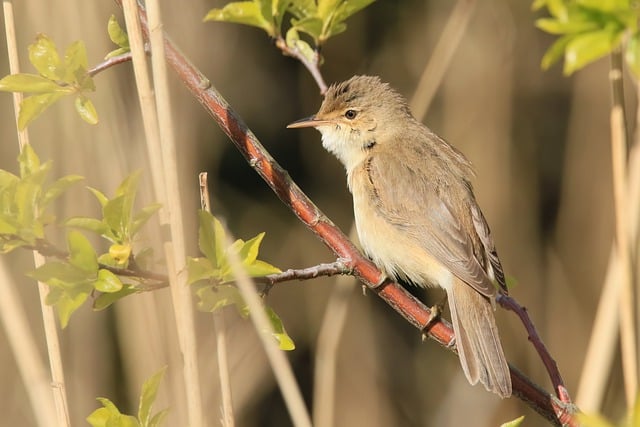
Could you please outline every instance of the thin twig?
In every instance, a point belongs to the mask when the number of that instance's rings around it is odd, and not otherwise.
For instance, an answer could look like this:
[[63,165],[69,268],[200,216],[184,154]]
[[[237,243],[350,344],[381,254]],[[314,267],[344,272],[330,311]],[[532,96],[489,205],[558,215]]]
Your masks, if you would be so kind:
[[[227,359],[226,328],[223,309],[218,309],[213,314],[213,322],[216,339],[216,349],[218,370],[222,400],[221,417],[221,423],[223,427],[233,427],[235,423],[232,401],[231,380],[230,382],[229,368]],[[211,214],[210,199],[208,188],[207,172],[199,173],[199,183],[201,203],[201,208]]]
[[[53,396],[53,401],[55,408],[55,415],[52,415],[50,399],[44,397],[44,401],[33,402],[37,398],[37,392],[33,387],[38,387],[28,382],[24,382],[31,398],[38,423],[50,424],[54,420],[59,427],[70,426],[70,422],[61,352],[54,310],[52,306],[45,303],[49,290],[48,285],[38,281],[38,288],[46,342],[51,374],[51,380],[50,385]],[[20,73],[12,3],[8,1],[3,1],[3,8],[10,69],[11,75]],[[24,94],[17,92],[13,92],[14,109],[20,152],[30,142],[27,130],[19,130],[17,125],[20,105]],[[44,257],[33,251],[34,264],[36,268],[44,263]],[[16,358],[22,358],[21,354],[16,354]]]
[[116,65],[126,62],[132,61],[132,56],[131,52],[127,52],[120,55],[109,58],[98,64],[92,68],[87,71],[87,74],[92,77],[99,73],[108,69]]
[[529,340],[537,351],[547,370],[557,395],[561,401],[567,405],[572,405],[570,397],[556,363],[548,351],[546,347],[540,338],[531,320],[525,307],[520,306],[511,296],[500,294],[496,297],[496,301],[504,308],[516,313],[527,330]]
[[327,85],[320,71],[319,67],[320,55],[316,50],[313,62],[311,61],[304,56],[298,49],[290,48],[282,37],[277,37],[275,44],[285,55],[290,56],[300,61],[308,70],[316,82],[320,90],[320,92],[323,96],[327,89]]

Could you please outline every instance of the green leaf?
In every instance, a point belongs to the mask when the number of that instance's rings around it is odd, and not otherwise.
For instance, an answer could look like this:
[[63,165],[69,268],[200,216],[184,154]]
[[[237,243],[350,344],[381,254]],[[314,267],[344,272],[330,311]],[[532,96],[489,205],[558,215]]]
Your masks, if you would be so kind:
[[288,11],[297,19],[302,19],[306,17],[317,16],[318,12],[318,8],[315,0],[294,0],[289,7]]
[[90,275],[84,270],[76,267],[68,263],[60,261],[48,261],[33,271],[26,274],[30,277],[42,282],[48,283],[52,282],[57,283],[63,282],[63,283],[71,285],[84,282],[95,278],[95,275]]
[[55,183],[48,187],[40,203],[40,207],[44,207],[48,206],[51,202],[55,200],[69,188],[76,183],[84,179],[84,177],[77,175],[68,175],[59,179]]
[[[126,177],[118,187],[115,192],[115,196],[119,196],[123,195],[129,197],[130,199],[134,199],[136,193],[141,172],[140,170],[136,170]],[[132,200],[128,202],[127,206],[131,211],[133,204]]]
[[607,29],[581,34],[576,36],[569,41],[566,47],[565,54],[564,74],[569,75],[590,63],[608,54],[620,43],[623,33],[618,27],[614,29]]
[[163,423],[167,416],[169,412],[169,410],[168,409],[164,409],[155,414],[151,419],[148,425],[148,427],[156,427]]
[[28,47],[30,61],[41,75],[51,80],[56,80],[60,78],[58,74],[58,68],[60,64],[60,59],[54,42],[45,34],[39,34],[36,38],[36,42],[32,44]]
[[64,63],[64,75],[61,76],[62,80],[68,83],[80,82],[87,73],[88,63],[85,45],[81,40],[74,42],[68,46],[65,52]]
[[78,95],[75,100],[75,108],[78,113],[83,120],[88,123],[94,125],[98,123],[98,116],[94,106],[92,102],[84,95]]
[[290,351],[295,349],[295,345],[291,337],[287,334],[283,324],[279,316],[275,312],[272,308],[267,306],[265,307],[265,311],[270,321],[273,330],[272,334],[277,341],[280,349],[286,351]]
[[125,205],[126,203],[125,196],[121,195],[109,200],[103,208],[103,212],[104,220],[111,230],[117,241],[124,241],[128,235],[127,228],[129,222],[131,211],[126,209]]
[[[98,235],[105,236],[110,235],[110,230],[108,225],[102,221],[94,218],[82,217],[75,217],[67,220],[64,224],[66,226],[79,228],[97,233]],[[112,235],[109,237],[113,237]]]
[[552,44],[547,50],[541,61],[541,69],[547,70],[561,58],[563,57],[567,44],[573,39],[574,35],[569,35],[561,37]]
[[221,9],[211,9],[204,18],[204,21],[218,21],[236,23],[257,27],[263,29],[273,38],[276,34],[276,30],[273,24],[263,16],[260,3],[252,1],[240,1],[230,3],[226,5]]
[[340,22],[344,21],[356,13],[365,8],[374,2],[376,0],[344,0],[338,7],[335,16],[334,20]]
[[582,21],[578,20],[562,21],[550,18],[542,18],[535,21],[536,27],[550,34],[573,34],[596,30],[600,27],[597,22],[591,21]]
[[147,221],[163,206],[159,203],[155,203],[147,206],[141,209],[134,217],[131,224],[130,233],[133,237]]
[[223,227],[217,218],[207,211],[199,210],[199,249],[211,262],[213,268],[219,268],[225,259],[225,254],[226,238]]
[[635,32],[628,40],[625,52],[625,58],[628,65],[630,69],[633,73],[635,75],[636,79],[640,79],[640,32]]
[[0,218],[0,234],[15,234],[17,230],[17,227],[13,224],[11,224],[8,220],[1,217]]
[[146,380],[142,388],[139,405],[138,418],[143,426],[148,426],[151,416],[151,409],[156,398],[158,389],[166,371],[167,367],[166,366],[157,371],[153,376]]
[[117,48],[117,49],[110,51],[104,58],[105,60],[119,56],[127,53],[130,52],[130,48]]
[[317,17],[312,16],[296,20],[292,20],[292,28],[290,28],[286,35],[287,44],[291,47],[295,46],[295,41],[299,39],[298,31],[308,34],[314,41],[317,45],[320,36],[321,36],[323,28],[323,21]]
[[53,81],[39,75],[31,74],[14,74],[12,75],[8,75],[1,79],[0,80],[0,91],[36,93],[45,93],[54,92],[60,90],[62,87]]
[[107,427],[107,423],[111,416],[109,410],[103,407],[97,409],[90,414],[85,420],[93,427]]
[[21,102],[18,120],[18,128],[23,131],[31,122],[67,93],[61,92],[54,92],[52,93],[48,93],[31,96],[26,98]]
[[111,16],[108,22],[108,26],[107,30],[111,41],[122,49],[129,50],[129,43],[128,36],[119,24],[114,14]]
[[619,11],[629,11],[629,0],[578,0],[577,3],[582,7],[603,12],[608,13]]
[[41,163],[39,158],[31,145],[32,144],[26,144],[21,151],[18,157],[19,167],[20,165],[20,174],[21,178],[25,178],[29,175],[36,173],[40,169]]
[[615,427],[615,425],[607,420],[603,416],[596,414],[591,414],[577,413],[576,417],[581,427]]
[[200,299],[198,303],[198,310],[205,312],[213,312],[221,308],[229,305],[233,305],[237,308],[239,313],[245,318],[248,314],[248,309],[237,288],[231,285],[219,285],[214,287],[209,286],[198,289],[196,292]]
[[260,245],[265,234],[263,231],[256,236],[246,242],[242,242],[242,244],[238,252],[239,257],[242,263],[247,266],[254,262],[257,258],[259,250]]
[[95,289],[101,292],[106,293],[115,293],[121,291],[123,288],[123,284],[117,276],[112,272],[103,268],[98,271],[98,278],[94,285]]
[[564,0],[546,0],[546,5],[548,9],[550,14],[554,17],[560,20],[564,21],[568,20],[569,13],[568,8]]
[[87,277],[94,277],[98,271],[97,256],[92,246],[86,237],[85,237],[78,231],[73,230],[68,233],[67,240],[70,254],[69,259],[69,263],[73,266],[87,273]]
[[67,325],[71,316],[84,302],[88,297],[92,288],[89,286],[82,286],[72,292],[65,292],[60,295],[60,297],[54,305],[60,321],[62,328],[66,328]]
[[247,274],[252,277],[258,277],[267,276],[267,275],[280,273],[281,271],[280,269],[270,264],[260,260],[255,260],[252,264],[245,266]]
[[525,417],[526,416],[521,416],[513,420],[502,424],[501,427],[518,427],[523,424],[522,423]]
[[[287,31],[286,38],[286,43],[288,47],[299,52],[307,61],[314,62],[315,60],[316,53],[306,41],[300,39],[297,31],[296,27],[292,27]],[[319,44],[319,39],[315,39],[316,44]]]
[[189,257],[187,260],[187,269],[188,273],[187,284],[191,285],[192,284],[202,280],[213,278],[221,279],[220,278],[219,270],[214,269],[209,259],[205,258],[193,258]]
[[96,189],[91,187],[87,187],[97,199],[103,209],[109,200],[107,196],[103,193],[100,191]]
[[98,296],[93,303],[93,308],[96,312],[104,309],[108,307],[118,300],[123,298],[127,296],[138,292],[135,287],[131,286],[132,285],[123,284],[122,288],[118,291],[110,293],[103,293]]

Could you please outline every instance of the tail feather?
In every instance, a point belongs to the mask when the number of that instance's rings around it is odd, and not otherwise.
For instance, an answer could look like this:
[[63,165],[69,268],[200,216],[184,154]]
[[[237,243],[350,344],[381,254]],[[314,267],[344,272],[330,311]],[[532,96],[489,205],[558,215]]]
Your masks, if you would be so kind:
[[448,296],[454,331],[456,335],[456,344],[461,364],[466,377],[471,384],[482,383],[486,389],[503,397],[510,397],[512,390],[511,378],[508,365],[504,355],[495,321],[491,302],[468,285],[456,278]]

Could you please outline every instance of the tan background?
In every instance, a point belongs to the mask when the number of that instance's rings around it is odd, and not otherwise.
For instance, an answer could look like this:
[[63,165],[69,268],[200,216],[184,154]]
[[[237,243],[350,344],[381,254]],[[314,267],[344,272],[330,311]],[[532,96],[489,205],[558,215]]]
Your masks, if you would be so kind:
[[[518,282],[512,293],[528,310],[563,373],[569,390],[575,393],[613,236],[608,117],[607,59],[599,61],[569,79],[562,76],[559,65],[544,73],[538,63],[553,39],[536,30],[529,2],[496,1],[479,3],[424,123],[465,152],[477,168],[476,194],[492,229],[507,275]],[[545,424],[516,399],[502,400],[466,383],[455,357],[432,342],[421,343],[420,335],[380,300],[353,288],[346,327],[338,349],[334,426],[494,426],[525,413],[527,427]],[[257,28],[200,22],[207,10],[223,2],[164,2],[165,29],[234,107],[270,151],[326,214],[347,232],[352,222],[351,202],[341,164],[322,149],[317,132],[285,130],[286,123],[315,112],[321,100],[313,81],[300,64],[281,55]],[[61,335],[73,426],[86,424],[84,418],[97,407],[96,396],[111,397],[123,411],[135,412],[140,383],[164,364],[171,364],[157,408],[171,406],[170,426],[184,425],[175,335],[167,290],[151,295],[132,296],[107,312],[92,313],[88,305],[75,314]],[[189,253],[196,257],[197,172],[209,171],[215,213],[226,218],[233,232],[244,239],[266,230],[261,257],[282,268],[299,268],[334,259],[327,249],[285,209],[173,76],[173,112],[177,129]],[[42,159],[54,159],[54,175],[76,173],[86,176],[86,183],[110,194],[126,173],[142,167],[148,186],[149,176],[137,100],[130,63],[96,76],[97,92],[91,96],[100,114],[100,123],[93,128],[78,119],[69,101],[53,107],[30,127],[33,144]],[[326,44],[323,72],[329,83],[359,73],[377,74],[410,98],[453,6],[452,1],[377,2],[351,20],[347,31]],[[90,64],[98,63],[111,48],[105,25],[113,12],[124,22],[113,2],[23,0],[14,4],[23,71],[34,72],[26,58],[27,47],[40,31],[52,37],[60,49],[78,38],[86,42]],[[234,403],[239,426],[283,426],[291,424],[253,327],[229,310],[230,356]],[[288,355],[308,403],[312,401],[314,357],[319,330],[335,278],[279,285],[268,298],[299,347]],[[0,411],[5,425],[30,426],[35,422],[5,334],[0,329]],[[498,309],[498,322],[508,360],[545,388],[551,388],[545,373],[516,317]],[[218,425],[220,407],[211,315],[197,312],[200,364],[208,425]],[[35,335],[45,353],[36,286],[22,275],[32,266],[31,254],[19,251],[2,258],[11,266]],[[0,94],[0,167],[16,173],[17,147],[10,94]],[[58,217],[97,213],[97,202],[79,185],[62,199]],[[619,363],[615,362],[606,399],[604,413],[617,419],[624,409]],[[0,37],[0,75],[8,74],[4,35]],[[426,302],[434,303],[439,295],[431,293]],[[148,191],[140,199],[149,203]]]

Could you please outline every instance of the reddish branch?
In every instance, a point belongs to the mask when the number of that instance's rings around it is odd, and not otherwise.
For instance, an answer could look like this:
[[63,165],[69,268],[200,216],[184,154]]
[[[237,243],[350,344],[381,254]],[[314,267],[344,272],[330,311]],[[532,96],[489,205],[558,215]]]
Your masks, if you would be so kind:
[[[357,277],[410,323],[422,331],[430,319],[430,310],[398,284],[385,279],[384,275],[365,257],[356,248],[346,235],[327,218],[292,180],[288,174],[270,155],[243,121],[210,83],[208,79],[184,56],[165,34],[165,45],[167,61],[194,96],[228,136],[237,148],[282,201],[345,265]],[[578,426],[572,415],[574,408],[560,401],[535,384],[515,368],[510,367],[513,386],[513,393],[541,415],[556,425]],[[446,347],[454,338],[452,329],[447,322],[437,321],[429,328],[428,333],[431,338]],[[139,5],[143,33],[148,37],[148,28],[144,8]]]

